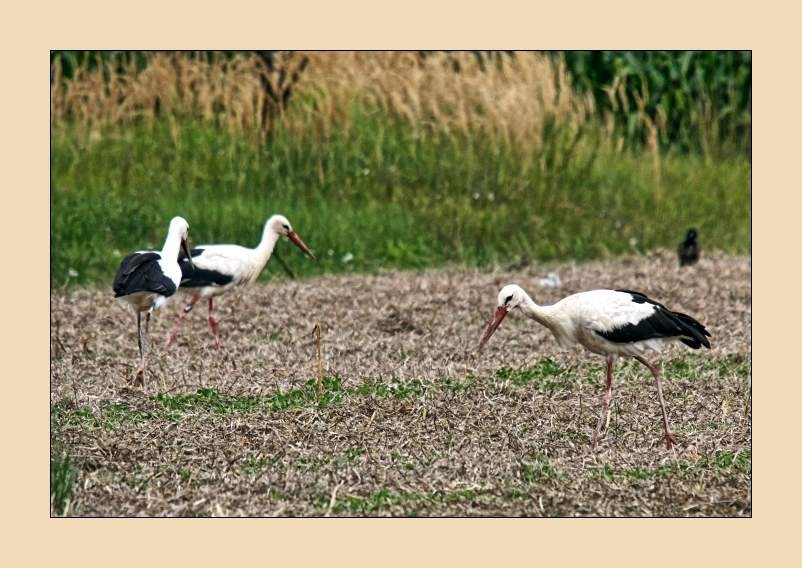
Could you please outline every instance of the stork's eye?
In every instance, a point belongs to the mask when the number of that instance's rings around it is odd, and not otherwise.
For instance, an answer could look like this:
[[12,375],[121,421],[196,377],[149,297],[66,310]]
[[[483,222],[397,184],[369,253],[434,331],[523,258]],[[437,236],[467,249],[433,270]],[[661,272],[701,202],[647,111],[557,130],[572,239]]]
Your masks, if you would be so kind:
[[513,298],[513,295],[509,295],[505,300],[505,305],[510,303]]
[[285,224],[282,225],[285,230],[289,231],[289,225]]

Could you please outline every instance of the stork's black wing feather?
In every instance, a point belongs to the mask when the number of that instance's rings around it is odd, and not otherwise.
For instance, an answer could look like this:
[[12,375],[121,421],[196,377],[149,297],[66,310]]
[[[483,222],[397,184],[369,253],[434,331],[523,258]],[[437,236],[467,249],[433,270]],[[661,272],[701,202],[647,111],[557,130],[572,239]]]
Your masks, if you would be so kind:
[[710,344],[707,338],[711,335],[700,322],[685,314],[671,311],[663,305],[636,291],[620,289],[615,291],[631,294],[633,303],[648,303],[655,306],[654,313],[641,321],[608,331],[596,332],[604,338],[617,343],[629,343],[664,337],[680,337],[680,341],[693,348],[697,349],[703,346],[710,348]]
[[176,292],[176,285],[164,274],[158,262],[161,258],[159,254],[154,252],[130,254],[123,259],[113,281],[113,289],[116,298],[138,292],[153,292],[166,296],[170,296]]
[[[229,284],[233,280],[233,276],[212,270],[208,269],[203,269],[196,266],[191,266],[186,255],[182,253],[179,259],[179,263],[182,273],[181,287],[188,288],[197,288],[211,286],[221,286]],[[194,258],[198,256],[203,252],[204,248],[195,248],[190,251],[191,256]]]

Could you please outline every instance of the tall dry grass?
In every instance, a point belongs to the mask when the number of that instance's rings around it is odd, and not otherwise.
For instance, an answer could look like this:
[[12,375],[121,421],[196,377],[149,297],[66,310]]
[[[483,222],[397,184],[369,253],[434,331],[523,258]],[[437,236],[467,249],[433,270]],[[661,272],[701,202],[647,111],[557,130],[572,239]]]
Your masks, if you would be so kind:
[[367,53],[311,53],[307,85],[315,100],[315,108],[328,110],[331,124],[348,126],[350,110],[357,101],[433,131],[491,136],[508,144],[528,145],[540,143],[546,123],[551,120],[582,125],[593,112],[593,99],[578,94],[572,88],[563,63],[547,55],[535,53],[520,53],[514,58],[498,58],[483,61],[470,53],[435,53],[424,57],[417,53],[401,52]]
[[209,61],[191,57],[185,53],[152,53],[145,69],[138,69],[134,61],[119,57],[97,61],[93,69],[88,63],[78,68],[69,80],[63,78],[59,59],[53,62],[51,73],[51,120],[54,128],[67,124],[94,138],[122,124],[145,120],[165,119],[175,123],[175,128],[180,128],[180,119],[191,117],[225,126],[232,132],[239,130],[247,132],[257,127],[264,95],[259,80],[261,65],[256,57],[240,56],[229,58],[216,57]]
[[[527,147],[540,145],[547,124],[556,121],[578,128],[588,121],[594,110],[593,98],[574,91],[563,61],[542,53],[519,53],[514,57],[478,57],[469,53],[363,52],[286,54],[282,64],[292,67],[294,58],[309,57],[309,64],[296,85],[287,111],[281,115],[279,126],[296,135],[326,136],[333,128],[350,129],[356,110],[379,111],[419,126],[421,132],[489,136],[503,144]],[[69,123],[94,140],[120,124],[145,120],[168,119],[179,136],[182,119],[191,118],[214,123],[234,133],[256,134],[261,127],[261,110],[266,97],[259,75],[267,72],[259,57],[249,54],[203,58],[180,53],[152,53],[144,70],[117,57],[97,62],[96,68],[85,63],[68,81],[63,78],[58,59],[52,64],[51,105],[53,128]]]

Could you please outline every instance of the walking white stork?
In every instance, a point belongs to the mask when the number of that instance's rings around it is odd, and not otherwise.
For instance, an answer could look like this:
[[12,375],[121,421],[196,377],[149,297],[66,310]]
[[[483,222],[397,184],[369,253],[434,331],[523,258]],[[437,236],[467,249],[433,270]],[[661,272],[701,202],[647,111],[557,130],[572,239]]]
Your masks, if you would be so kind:
[[609,404],[612,397],[613,364],[617,356],[633,357],[647,367],[654,376],[662,412],[666,443],[670,450],[676,442],[670,427],[662,392],[660,370],[644,357],[649,350],[660,351],[667,344],[679,341],[694,349],[702,347],[710,348],[709,333],[701,323],[686,314],[672,311],[641,293],[628,290],[594,290],[571,295],[550,306],[540,306],[519,286],[512,284],[504,287],[499,291],[497,308],[493,319],[489,324],[479,346],[480,351],[509,312],[518,307],[527,316],[548,328],[562,347],[566,348],[579,344],[591,352],[605,356],[607,364],[606,386],[602,396],[602,410],[592,444],[594,448],[603,427],[608,427],[610,417]]
[[[167,236],[161,251],[139,251],[130,254],[123,259],[116,273],[112,286],[116,298],[121,298],[131,306],[136,314],[140,362],[134,377],[135,384],[144,384],[145,359],[147,348],[147,336],[151,311],[160,307],[175,293],[179,286],[182,274],[178,262],[179,252],[182,248],[187,255],[189,251],[187,243],[189,224],[183,217],[174,217],[170,223]],[[141,316],[146,313],[144,335],[142,331]]]
[[261,241],[255,249],[232,244],[201,245],[191,250],[188,256],[183,256],[179,259],[180,269],[182,274],[180,288],[191,294],[191,298],[185,306],[168,339],[166,346],[169,350],[184,319],[198,301],[208,298],[208,320],[211,333],[215,340],[215,344],[219,347],[218,322],[213,316],[213,298],[222,294],[233,288],[251,284],[259,275],[269,259],[279,238],[285,236],[306,254],[315,260],[314,254],[292,228],[287,218],[281,215],[273,215],[265,223]]

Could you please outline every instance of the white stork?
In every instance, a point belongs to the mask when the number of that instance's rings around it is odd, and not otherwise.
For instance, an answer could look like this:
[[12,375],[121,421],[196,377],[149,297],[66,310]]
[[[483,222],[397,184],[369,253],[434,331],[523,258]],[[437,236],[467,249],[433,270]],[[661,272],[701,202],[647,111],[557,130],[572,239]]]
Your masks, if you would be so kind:
[[671,431],[662,392],[660,370],[644,358],[649,350],[660,351],[667,344],[679,341],[694,349],[702,347],[710,348],[709,333],[701,323],[686,314],[675,312],[637,292],[626,290],[594,290],[571,295],[550,306],[540,306],[519,286],[512,284],[501,288],[494,317],[488,326],[479,346],[480,351],[509,312],[519,307],[524,314],[549,329],[563,349],[579,344],[591,352],[605,356],[607,363],[606,386],[602,396],[602,412],[592,441],[595,448],[600,432],[609,425],[609,404],[612,396],[613,364],[617,356],[633,357],[647,367],[654,376],[662,412],[666,443],[670,450],[676,442]]
[[[121,298],[129,304],[136,313],[140,362],[134,378],[135,384],[144,384],[145,359],[147,348],[147,336],[151,311],[160,307],[175,293],[179,286],[182,274],[178,262],[179,251],[182,247],[186,255],[189,251],[187,243],[189,224],[183,217],[174,217],[170,223],[167,236],[161,251],[139,251],[130,254],[123,259],[116,273],[113,283],[114,298]],[[146,313],[144,335],[142,331],[141,318],[142,311]]]
[[175,325],[167,341],[166,348],[171,346],[183,320],[199,300],[208,298],[208,320],[211,333],[215,340],[215,344],[219,347],[218,322],[213,316],[213,298],[222,294],[233,288],[251,284],[259,275],[269,259],[279,238],[285,236],[311,258],[315,259],[314,254],[292,228],[287,218],[281,215],[273,215],[265,223],[261,241],[255,249],[232,244],[201,245],[191,250],[189,254],[180,258],[179,262],[182,275],[180,284],[181,290],[190,293],[191,297]]

